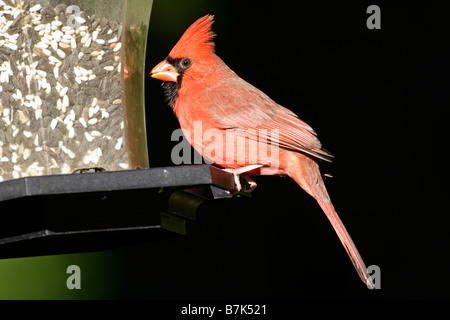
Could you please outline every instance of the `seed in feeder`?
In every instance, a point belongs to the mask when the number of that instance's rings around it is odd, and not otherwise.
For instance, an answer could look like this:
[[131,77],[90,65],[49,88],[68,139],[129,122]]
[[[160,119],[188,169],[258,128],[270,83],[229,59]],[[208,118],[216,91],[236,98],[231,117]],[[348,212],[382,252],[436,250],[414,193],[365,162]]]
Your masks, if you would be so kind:
[[115,147],[116,150],[120,150],[120,149],[122,145],[122,137],[118,139],[116,144]]
[[41,42],[48,46],[49,46],[51,42],[48,38],[44,36],[44,37],[41,38]]
[[55,64],[60,62],[61,61],[53,56],[49,56],[50,63],[51,62],[55,63]]
[[9,74],[6,72],[2,72],[0,78],[0,82],[3,83],[9,83]]
[[42,70],[38,70],[36,71],[38,75],[46,81],[45,79],[47,75],[47,72],[46,72]]
[[63,41],[59,42],[59,47],[63,49],[66,49],[71,47],[70,42],[69,40],[65,41],[61,40]]
[[67,125],[71,120],[71,117],[69,113],[65,118],[63,122],[63,123]]
[[65,112],[67,107],[69,107],[69,99],[67,95],[64,95],[62,102],[62,108],[63,112]]
[[51,40],[50,43],[50,45],[54,51],[57,51],[58,49],[58,42],[55,40]]
[[74,74],[78,77],[82,76],[82,73],[79,67],[74,67],[73,72],[74,70]]
[[40,96],[36,95],[34,96],[34,100],[38,106],[42,106],[42,98],[41,100]]
[[85,136],[88,142],[92,142],[93,141],[93,137],[87,132],[85,132]]
[[56,79],[60,78],[59,77],[59,66],[56,66],[53,68],[53,72]]
[[23,99],[22,98],[22,94],[20,90],[18,89],[16,90],[16,94],[17,100]]
[[43,47],[42,52],[45,56],[50,56],[51,55],[51,51],[46,48],[44,48]]
[[83,127],[87,128],[87,124],[85,120],[83,120],[85,119],[81,117],[80,119],[79,117],[79,121],[83,126]]
[[62,151],[66,153],[67,155],[68,153],[69,158],[74,159],[76,156],[74,152],[66,147],[66,146],[63,145],[61,149],[62,149]]
[[62,108],[62,101],[63,100],[59,99],[57,101],[56,108],[57,106],[57,110],[61,110]]
[[42,50],[43,49],[44,49],[48,48],[48,44],[46,44],[43,42],[39,42],[34,46]]
[[23,124],[27,123],[30,120],[23,111],[19,110],[18,112],[17,110],[17,114],[20,122]]
[[16,44],[10,43],[8,45],[10,49],[15,50],[19,49],[18,48],[18,46]]
[[27,148],[25,148],[22,157],[23,155],[23,159],[26,160],[31,156],[31,150]]
[[55,30],[52,35],[53,39],[57,41],[57,42],[61,41],[62,37],[63,39],[64,33],[59,30]]
[[85,34],[85,35],[81,37],[80,42],[84,45],[89,37],[89,34]]
[[75,37],[72,37],[71,39],[70,46],[71,44],[71,49],[74,50],[76,49],[77,45],[76,46],[76,41]]
[[38,120],[42,118],[42,109],[36,109],[35,112],[35,116],[36,120]]
[[113,71],[114,69],[114,67],[112,66],[107,66],[103,68],[104,70],[109,71]]
[[66,55],[62,50],[58,48],[56,51],[58,55],[61,59],[63,59],[67,56]]
[[49,23],[45,25],[45,29],[44,30],[45,34],[50,34],[51,30],[51,26]]
[[[67,87],[63,87],[60,91],[59,93],[60,97],[65,97],[67,93],[69,88]],[[64,104],[64,101],[63,102]]]
[[36,31],[40,31],[45,29],[45,25],[43,24],[39,24],[33,29]]
[[59,27],[62,25],[62,22],[58,20],[54,20],[51,22],[52,26]]
[[76,22],[79,22],[77,23],[82,24],[86,22],[86,20],[79,15],[75,17]]
[[58,123],[58,120],[56,119],[52,119],[51,125],[50,126],[53,131],[56,127]]
[[91,37],[88,37],[88,38],[84,44],[84,47],[89,47],[91,44],[91,40],[92,42]]
[[39,4],[37,4],[35,5],[29,9],[30,14],[31,12],[35,12],[41,9],[41,5]]

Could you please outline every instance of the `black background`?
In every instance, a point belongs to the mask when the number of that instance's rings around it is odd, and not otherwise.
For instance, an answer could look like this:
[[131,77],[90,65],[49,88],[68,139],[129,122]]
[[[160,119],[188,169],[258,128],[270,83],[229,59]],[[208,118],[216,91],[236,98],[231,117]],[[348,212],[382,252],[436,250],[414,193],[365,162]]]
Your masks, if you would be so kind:
[[[292,110],[315,129],[324,147],[335,155],[335,162],[325,168],[335,177],[326,181],[331,198],[367,265],[378,265],[381,269],[381,290],[368,290],[360,280],[327,219],[316,202],[289,178],[271,177],[255,177],[258,186],[251,199],[226,200],[202,209],[219,218],[194,235],[134,247],[123,253],[127,258],[127,265],[137,269],[123,283],[141,283],[125,294],[130,297],[258,299],[271,298],[294,299],[305,298],[408,299],[449,298],[450,230],[447,178],[446,109],[449,105],[450,71],[450,30],[446,8],[431,2],[415,5],[410,3],[360,2],[351,4],[319,2],[315,4],[280,1],[166,1],[155,1],[152,14],[147,55],[147,72],[167,55],[187,27],[206,13],[215,14],[216,52],[237,74],[263,91],[280,104]],[[151,167],[172,165],[171,150],[177,142],[171,141],[171,133],[179,127],[175,116],[164,100],[160,81],[148,77],[146,103],[148,141]],[[381,7],[381,30],[368,30],[366,7],[375,3]],[[147,251],[148,259],[131,253]],[[149,274],[147,281],[141,274]],[[149,276],[157,274],[161,280]]]

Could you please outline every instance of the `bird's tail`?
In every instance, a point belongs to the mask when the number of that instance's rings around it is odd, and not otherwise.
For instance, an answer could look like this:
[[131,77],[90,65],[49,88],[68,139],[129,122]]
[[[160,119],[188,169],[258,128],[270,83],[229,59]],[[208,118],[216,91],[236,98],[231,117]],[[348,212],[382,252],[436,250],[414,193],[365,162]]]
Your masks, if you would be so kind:
[[372,280],[369,275],[366,266],[355,245],[341,220],[335,210],[331,202],[322,200],[316,199],[319,204],[324,212],[331,223],[341,242],[348,254],[362,281],[370,287],[374,286],[373,285]]
[[311,157],[302,155],[298,155],[298,162],[299,166],[293,171],[288,173],[302,188],[315,198],[326,215],[333,227],[349,256],[362,281],[370,288],[374,288],[374,285],[363,260],[360,255],[355,245],[345,227],[334,208],[331,202],[326,189],[316,160]]

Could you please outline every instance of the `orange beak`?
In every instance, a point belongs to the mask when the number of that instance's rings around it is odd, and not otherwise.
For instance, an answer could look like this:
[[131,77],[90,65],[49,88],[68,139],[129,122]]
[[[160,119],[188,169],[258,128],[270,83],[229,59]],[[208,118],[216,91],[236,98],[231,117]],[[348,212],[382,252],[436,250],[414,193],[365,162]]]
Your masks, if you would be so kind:
[[173,66],[165,60],[164,60],[154,67],[150,73],[150,76],[157,79],[164,81],[168,81],[177,82],[177,78],[179,74],[178,74]]

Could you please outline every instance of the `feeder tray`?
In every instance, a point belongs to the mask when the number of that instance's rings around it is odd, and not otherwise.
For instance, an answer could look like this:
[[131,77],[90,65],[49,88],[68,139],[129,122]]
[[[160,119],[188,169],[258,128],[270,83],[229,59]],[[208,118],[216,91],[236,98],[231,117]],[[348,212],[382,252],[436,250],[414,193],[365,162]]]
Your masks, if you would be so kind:
[[212,200],[231,197],[226,190],[233,190],[235,186],[233,175],[215,167],[207,165],[194,165],[108,172],[103,172],[23,178],[0,182],[0,258],[20,257],[25,256],[99,250],[176,235],[162,229],[160,213],[180,206],[179,196],[172,200],[179,190],[185,189],[183,206],[185,211],[196,210],[198,203],[186,196],[186,192],[196,199],[200,198]]

